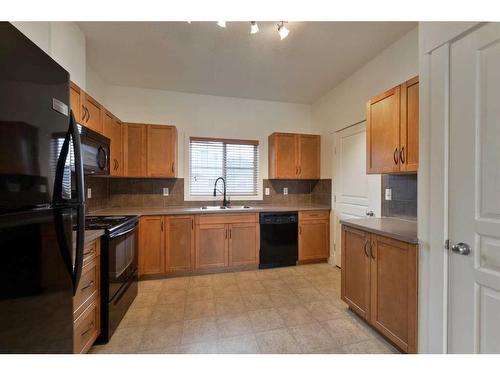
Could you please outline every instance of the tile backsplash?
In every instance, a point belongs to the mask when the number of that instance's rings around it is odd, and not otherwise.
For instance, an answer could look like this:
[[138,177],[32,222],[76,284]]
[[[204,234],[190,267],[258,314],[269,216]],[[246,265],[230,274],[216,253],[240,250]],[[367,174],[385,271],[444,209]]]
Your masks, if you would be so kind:
[[[395,217],[407,219],[417,219],[417,174],[410,174],[392,175],[384,174],[382,177],[382,216],[391,217]],[[385,191],[387,188],[392,190],[392,200],[385,200]]]
[[[218,204],[223,199],[219,196],[211,201],[184,201],[184,178],[169,179],[153,178],[107,178],[87,176],[86,181],[86,187],[92,189],[92,197],[87,200],[88,211],[93,211],[106,208],[131,207],[157,207],[180,206],[196,206]],[[234,201],[241,205],[269,204],[278,205],[315,204],[331,205],[332,184],[330,179],[314,180],[273,180],[263,179],[263,189],[269,188],[270,195],[263,195],[263,200],[251,201]],[[168,188],[169,196],[163,196],[163,188]],[[288,194],[284,196],[283,191],[284,187],[288,188]]]

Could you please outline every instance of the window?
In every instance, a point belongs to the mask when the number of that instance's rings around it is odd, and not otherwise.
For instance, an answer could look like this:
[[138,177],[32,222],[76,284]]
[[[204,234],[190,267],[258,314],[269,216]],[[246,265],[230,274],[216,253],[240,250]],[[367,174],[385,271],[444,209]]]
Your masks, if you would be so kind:
[[[200,138],[190,137],[190,195],[195,196],[209,196],[213,195],[214,184],[217,177],[222,177],[226,180],[228,196],[248,196],[257,195],[258,185],[258,141],[244,140],[214,139],[216,138]],[[217,186],[222,189],[222,184]]]

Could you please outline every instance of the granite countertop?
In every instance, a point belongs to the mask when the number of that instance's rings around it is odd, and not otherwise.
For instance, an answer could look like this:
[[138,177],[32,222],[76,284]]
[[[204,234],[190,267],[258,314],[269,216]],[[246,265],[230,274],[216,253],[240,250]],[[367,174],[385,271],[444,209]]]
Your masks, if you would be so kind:
[[409,243],[414,244],[418,244],[417,229],[417,221],[385,217],[380,218],[372,218],[350,219],[340,220],[340,223],[346,225],[359,229]]
[[[243,209],[211,210],[203,210],[199,207],[178,206],[174,206],[162,208],[132,208],[111,208],[99,210],[90,213],[89,215],[105,216],[112,215],[136,215],[140,216],[155,215],[167,215],[198,214],[217,214],[240,213],[273,212],[303,211],[314,210],[330,210],[330,207],[325,205],[298,205],[294,206],[272,205],[258,205]],[[234,206],[238,206],[235,203]]]

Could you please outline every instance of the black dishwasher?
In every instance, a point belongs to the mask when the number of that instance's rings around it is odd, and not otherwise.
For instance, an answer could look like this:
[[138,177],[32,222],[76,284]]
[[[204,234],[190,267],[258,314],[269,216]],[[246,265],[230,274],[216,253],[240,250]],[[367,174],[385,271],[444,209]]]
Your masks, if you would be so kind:
[[298,216],[297,212],[282,212],[278,213],[260,213],[260,252],[259,269],[268,268],[290,266],[295,266],[298,258]]

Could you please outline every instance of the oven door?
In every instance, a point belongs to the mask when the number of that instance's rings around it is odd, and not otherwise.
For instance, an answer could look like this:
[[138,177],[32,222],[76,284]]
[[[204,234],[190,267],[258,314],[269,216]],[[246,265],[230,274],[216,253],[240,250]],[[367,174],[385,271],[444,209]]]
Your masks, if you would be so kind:
[[108,298],[108,302],[114,298],[122,286],[126,284],[137,269],[138,265],[138,247],[137,224],[138,223],[134,222],[109,235],[108,268],[108,285],[109,291]]

